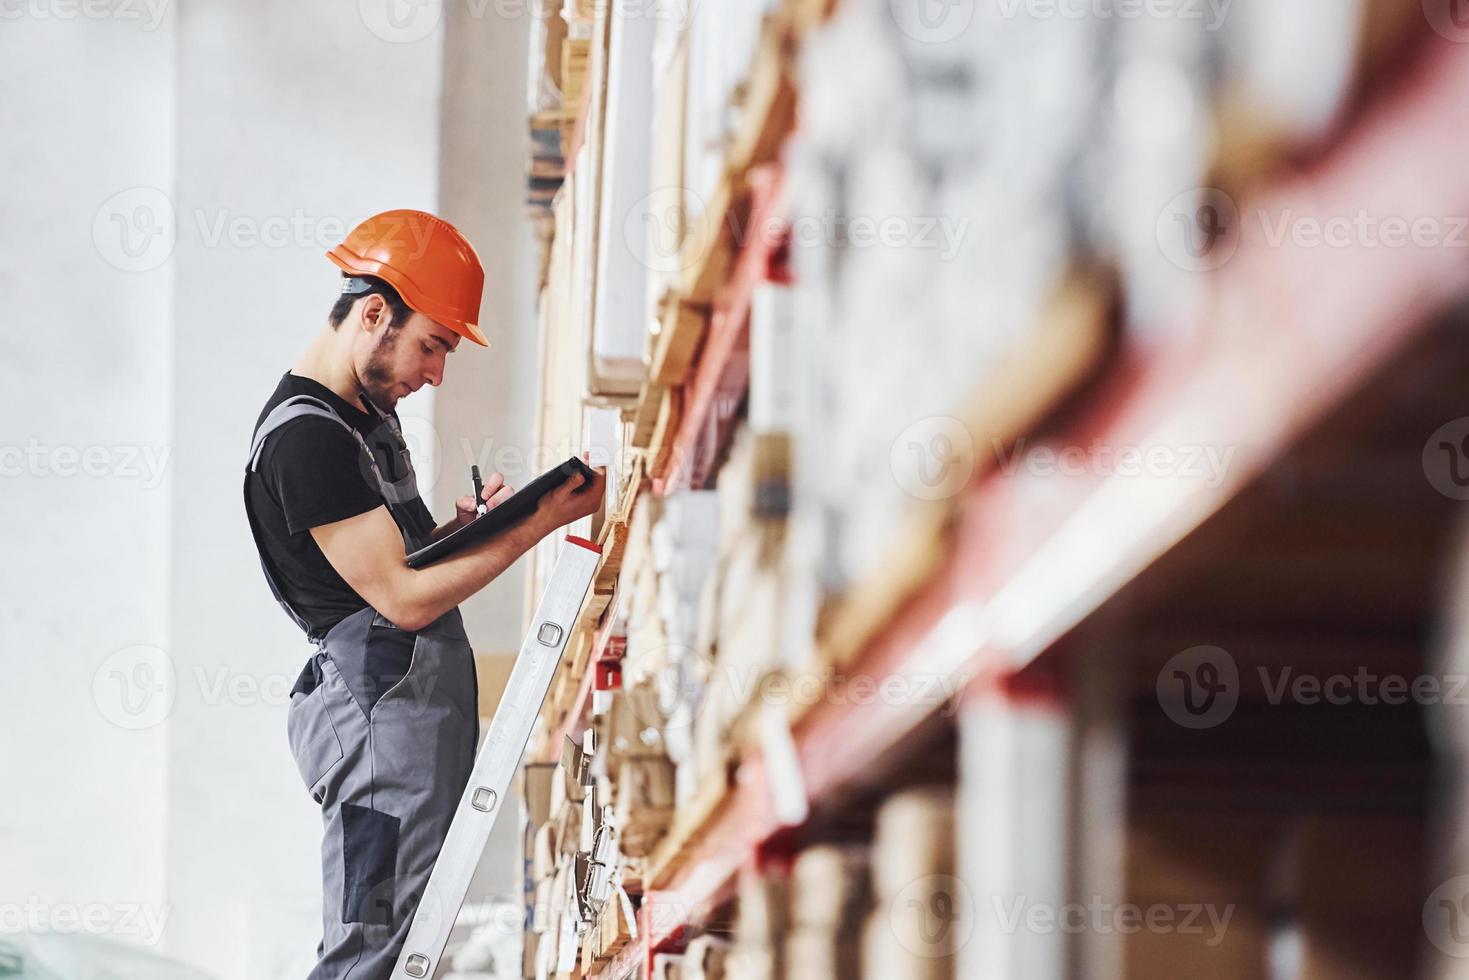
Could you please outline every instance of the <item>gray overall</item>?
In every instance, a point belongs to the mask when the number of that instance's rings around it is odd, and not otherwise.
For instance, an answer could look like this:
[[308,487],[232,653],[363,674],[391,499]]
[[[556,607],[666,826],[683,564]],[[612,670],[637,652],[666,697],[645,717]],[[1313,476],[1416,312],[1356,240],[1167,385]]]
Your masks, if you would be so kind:
[[[478,735],[476,676],[472,652],[457,608],[414,635],[409,671],[383,692],[383,675],[372,664],[373,631],[399,629],[369,606],[349,616],[318,637],[282,596],[252,515],[250,521],[268,583],[280,604],[318,646],[290,694],[288,739],[301,775],[322,813],[323,935],[309,980],[385,980],[389,977],[471,771]],[[394,419],[378,412],[397,438],[408,476],[394,483],[387,480],[366,439],[321,400],[299,395],[273,408],[255,434],[248,464],[253,471],[267,437],[289,421],[309,414],[333,419],[355,436],[410,551],[428,542],[413,540],[400,506],[417,497],[416,483]]]

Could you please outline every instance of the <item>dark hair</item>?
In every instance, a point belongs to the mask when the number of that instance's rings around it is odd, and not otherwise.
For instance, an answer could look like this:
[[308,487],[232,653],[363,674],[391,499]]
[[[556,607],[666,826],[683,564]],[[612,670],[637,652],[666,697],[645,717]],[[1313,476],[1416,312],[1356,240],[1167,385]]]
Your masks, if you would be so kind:
[[370,288],[364,291],[350,294],[341,294],[334,303],[329,315],[329,323],[334,330],[340,327],[357,301],[373,294],[382,295],[391,313],[390,328],[396,329],[404,325],[411,316],[412,311],[393,287],[381,279],[370,276],[360,276],[350,277],[344,275],[343,279],[355,278],[369,284]]

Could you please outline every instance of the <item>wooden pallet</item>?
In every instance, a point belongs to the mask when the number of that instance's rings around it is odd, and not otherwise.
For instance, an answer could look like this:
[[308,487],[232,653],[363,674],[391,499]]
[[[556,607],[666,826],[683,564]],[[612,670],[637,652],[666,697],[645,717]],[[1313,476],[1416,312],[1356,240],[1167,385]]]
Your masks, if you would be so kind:
[[676,294],[669,293],[662,300],[658,334],[654,344],[648,375],[651,381],[659,386],[670,386],[683,383],[693,364],[707,325],[709,312],[707,305],[696,304]]
[[651,446],[654,432],[666,387],[645,379],[635,404],[628,412],[629,420],[632,424],[630,443],[632,447],[638,450],[647,450]]
[[682,390],[678,388],[669,388],[664,390],[648,448],[649,456],[649,473],[656,478],[661,477],[666,471],[671,458],[674,438],[682,415]]

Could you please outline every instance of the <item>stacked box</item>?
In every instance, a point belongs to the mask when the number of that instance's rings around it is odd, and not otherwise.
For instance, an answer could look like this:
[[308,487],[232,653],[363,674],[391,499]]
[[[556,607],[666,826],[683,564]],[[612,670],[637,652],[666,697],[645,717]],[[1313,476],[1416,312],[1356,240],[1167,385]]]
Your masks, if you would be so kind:
[[[799,355],[822,380],[808,389],[798,435],[798,490],[832,514],[826,536],[833,565],[823,578],[836,587],[878,573],[915,502],[953,492],[946,478],[954,467],[972,466],[974,450],[942,424],[1024,338],[1038,308],[1066,265],[1066,195],[1033,177],[1030,170],[1011,180],[1000,141],[987,134],[999,110],[1021,111],[998,94],[1013,83],[999,65],[987,62],[980,36],[1025,18],[1025,13],[950,36],[890,14],[888,4],[862,0],[842,7],[807,48],[800,81],[811,121],[790,156],[797,229],[793,256],[799,293],[797,321],[809,327]],[[1086,135],[1071,123],[1073,113],[1094,101],[1085,57],[1068,63],[1074,31],[1060,22],[1042,42],[1054,51],[1043,67],[1061,67],[1076,85],[1050,78],[1046,90],[1076,93],[1067,115],[1046,119],[1047,137],[1063,156]],[[1014,50],[1003,63],[1023,73],[1029,56]]]
[[705,206],[712,200],[723,171],[725,150],[739,117],[740,88],[753,59],[764,14],[774,5],[768,0],[744,3],[693,3],[687,31],[688,64],[683,163],[684,187],[688,189],[688,224],[699,219]]
[[791,929],[791,892],[789,875],[772,867],[762,872],[748,871],[742,875],[739,883],[735,938],[727,959],[727,975],[730,980],[795,980],[800,976],[787,971],[785,952],[786,939]]
[[871,903],[868,875],[869,851],[866,847],[824,845],[806,849],[796,858],[791,875],[791,928],[785,940],[785,959],[789,976],[809,980],[844,980],[861,976],[860,944],[852,938],[860,934],[862,923]]
[[615,813],[622,853],[630,857],[646,857],[666,831],[671,821],[674,807],[675,771],[672,762],[665,757],[649,757],[626,760],[620,765],[617,776]]
[[[661,515],[661,499],[645,493],[634,505],[628,529],[628,537],[618,583],[619,609],[627,621],[627,647],[631,664],[636,665],[638,652],[661,649],[667,642],[666,632],[657,610],[658,588],[658,572],[653,560],[652,532]],[[633,671],[625,670],[624,685],[632,683],[636,678]]]
[[[698,651],[699,602],[706,580],[714,568],[717,545],[717,500],[713,491],[685,491],[663,498],[660,514],[649,535],[653,589],[651,616],[657,620],[662,642],[656,645],[635,644],[630,633],[624,677],[632,683],[651,677],[656,685],[665,751],[678,769],[676,777],[677,799],[687,799],[696,787],[693,742],[693,722],[704,695],[710,664]],[[639,603],[647,603],[647,571],[640,589]]]
[[697,604],[704,579],[714,567],[718,544],[718,498],[714,491],[686,490],[664,498],[661,514],[651,533],[653,563],[658,575],[658,609],[666,626],[669,644],[682,647],[693,647],[697,623]]
[[955,818],[953,790],[946,788],[904,791],[891,797],[879,810],[872,854],[873,907],[862,935],[862,976],[871,980],[952,980],[957,976],[955,965],[960,937],[966,934],[964,924],[953,919],[969,906],[956,891],[963,888],[955,873]]
[[695,752],[700,772],[709,772],[746,740],[742,722],[752,704],[762,703],[758,693],[770,674],[799,664],[782,645],[783,609],[787,583],[785,536],[789,489],[790,440],[784,432],[759,432],[745,427],[736,432],[728,461],[718,474],[717,492],[720,516],[719,573],[702,605],[708,639],[700,638],[713,666],[708,692],[695,729]]
[[684,954],[681,966],[680,980],[731,980],[727,967],[727,961],[730,951],[728,942],[715,936],[705,935],[691,940]]
[[[1299,145],[1326,134],[1350,96],[1353,82],[1400,41],[1414,5],[1325,2],[1174,11],[1170,17],[1067,16],[1053,4],[893,5],[884,0],[853,0],[807,40],[800,64],[803,125],[787,152],[793,214],[796,348],[796,523],[825,592],[880,573],[914,507],[954,498],[996,451],[955,417],[977,389],[1028,343],[1068,267],[1117,265],[1133,331],[1189,320],[1206,298],[1207,272],[1227,259],[1239,224],[1227,191],[1260,169],[1259,160],[1215,159],[1219,133],[1227,129],[1232,152],[1260,157],[1260,146]],[[751,420],[765,413],[756,383],[767,368],[752,334]],[[1312,57],[1299,56],[1307,36]]]
[[[536,976],[560,976],[577,969],[585,957],[602,955],[604,946],[625,942],[615,920],[610,928],[603,922],[609,904],[616,906],[620,888],[613,807],[603,802],[606,792],[598,787],[592,773],[592,758],[596,751],[595,736],[588,731],[580,745],[568,739],[560,760],[553,766],[534,764],[523,767],[526,802],[527,891],[531,898],[528,914],[530,932],[536,936],[534,953],[527,951],[526,965],[534,964]],[[623,910],[614,907],[614,916]]]

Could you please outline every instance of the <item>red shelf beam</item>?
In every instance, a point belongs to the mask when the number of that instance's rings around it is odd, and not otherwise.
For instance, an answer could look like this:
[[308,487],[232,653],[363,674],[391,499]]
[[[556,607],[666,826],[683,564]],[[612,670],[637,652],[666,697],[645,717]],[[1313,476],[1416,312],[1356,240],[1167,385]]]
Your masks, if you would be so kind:
[[705,484],[729,430],[729,424],[744,397],[749,381],[749,314],[754,288],[764,282],[783,279],[782,265],[788,245],[788,231],[784,219],[784,176],[778,162],[752,168],[747,179],[751,186],[751,207],[744,225],[736,231],[737,256],[728,281],[721,287],[711,310],[710,321],[698,358],[684,389],[683,412],[672,442],[667,470],[654,484],[659,495]]

